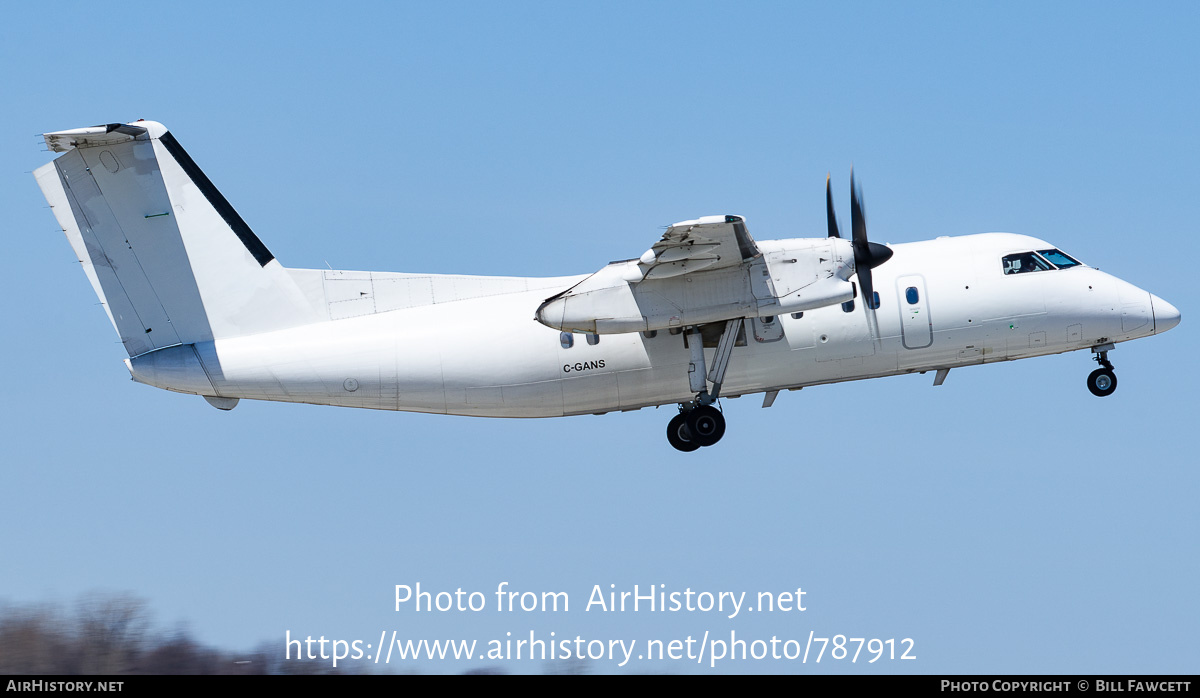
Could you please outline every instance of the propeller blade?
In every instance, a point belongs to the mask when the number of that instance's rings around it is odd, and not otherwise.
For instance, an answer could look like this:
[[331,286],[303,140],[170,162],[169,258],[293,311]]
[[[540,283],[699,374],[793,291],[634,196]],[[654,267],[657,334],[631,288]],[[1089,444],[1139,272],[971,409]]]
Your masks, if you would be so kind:
[[834,209],[833,204],[829,174],[827,174],[827,214],[828,238],[840,238],[841,236]]
[[[851,196],[852,242],[854,251],[856,270],[860,277],[869,276],[870,270],[881,265],[891,258],[893,251],[885,245],[871,242],[867,239],[866,222],[861,197],[861,190],[856,186],[852,169],[851,176]],[[871,285],[868,280],[864,285]]]
[[873,290],[873,282],[871,274],[869,270],[860,270],[858,273],[859,287],[862,299],[868,309],[874,311]]
[[871,270],[888,261],[893,256],[893,251],[885,245],[871,242],[867,239],[866,222],[861,197],[861,190],[856,186],[852,169],[851,176],[851,198],[852,240],[855,262],[855,268],[867,313],[868,323],[876,343],[881,345],[881,338],[875,313],[876,307]]
[[876,307],[874,301],[874,295],[872,275],[869,269],[863,269],[858,272],[859,283],[870,335],[878,348],[882,349],[882,339],[880,335],[878,320],[876,316]]
[[865,248],[867,243],[866,228],[866,223],[862,208],[861,197],[861,192],[856,186],[852,168],[851,173],[851,208],[852,230],[852,238],[856,253],[857,259],[859,247]]

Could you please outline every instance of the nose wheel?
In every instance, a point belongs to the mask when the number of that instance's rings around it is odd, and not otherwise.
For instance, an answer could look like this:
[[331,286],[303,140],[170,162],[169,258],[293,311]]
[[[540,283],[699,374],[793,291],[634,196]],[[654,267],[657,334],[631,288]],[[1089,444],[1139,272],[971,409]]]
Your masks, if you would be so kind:
[[1088,377],[1087,384],[1089,391],[1094,395],[1098,397],[1105,397],[1112,394],[1115,390],[1117,386],[1117,379],[1114,372],[1111,368],[1102,368],[1093,371]]
[[1115,392],[1117,385],[1117,379],[1112,365],[1107,358],[1107,350],[1096,352],[1095,359],[1101,367],[1091,372],[1087,379],[1087,385],[1090,392],[1097,397],[1106,397]]

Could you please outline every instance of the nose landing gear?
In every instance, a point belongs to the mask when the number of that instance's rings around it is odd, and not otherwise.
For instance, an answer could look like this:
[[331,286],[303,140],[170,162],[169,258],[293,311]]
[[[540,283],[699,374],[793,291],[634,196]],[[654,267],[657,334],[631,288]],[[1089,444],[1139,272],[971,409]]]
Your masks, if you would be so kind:
[[1117,379],[1112,365],[1107,358],[1108,350],[1114,347],[1111,343],[1093,349],[1096,355],[1094,359],[1101,367],[1090,373],[1087,379],[1087,385],[1090,392],[1097,397],[1106,397],[1115,392],[1117,385]]

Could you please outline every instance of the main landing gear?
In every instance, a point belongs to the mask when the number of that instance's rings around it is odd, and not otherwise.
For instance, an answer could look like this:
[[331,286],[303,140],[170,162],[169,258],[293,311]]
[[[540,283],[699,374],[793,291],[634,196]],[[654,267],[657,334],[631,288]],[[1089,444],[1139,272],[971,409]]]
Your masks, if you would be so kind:
[[709,446],[718,442],[725,432],[725,420],[722,413],[716,408],[710,405],[696,405],[690,402],[691,408],[681,404],[681,412],[670,421],[667,428],[667,438],[671,445],[679,451],[690,452],[698,449],[703,446]]
[[1117,385],[1117,379],[1112,365],[1107,358],[1108,351],[1114,348],[1114,344],[1106,344],[1092,349],[1095,354],[1094,359],[1101,367],[1090,373],[1087,379],[1087,385],[1090,392],[1097,397],[1105,397],[1115,392]]
[[[716,444],[725,433],[726,424],[722,412],[713,405],[717,401],[733,348],[736,342],[742,319],[726,321],[714,355],[712,369],[706,373],[703,340],[699,329],[695,327],[689,328],[687,335],[691,358],[689,373],[690,388],[697,394],[694,400],[680,404],[680,412],[668,423],[667,434],[669,443],[679,451],[690,452],[702,447]],[[709,381],[713,385],[710,392]]]

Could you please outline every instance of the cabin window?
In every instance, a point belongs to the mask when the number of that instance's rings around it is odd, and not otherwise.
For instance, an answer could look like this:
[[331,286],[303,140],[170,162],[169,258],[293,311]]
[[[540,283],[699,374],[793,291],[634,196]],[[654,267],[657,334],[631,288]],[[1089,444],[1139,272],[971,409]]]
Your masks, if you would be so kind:
[[568,349],[573,346],[574,338],[572,334],[564,331],[560,333],[560,344],[563,349]]
[[1036,254],[1032,252],[1022,252],[1024,253],[1013,254],[1003,257],[1003,273],[1007,275],[1033,272],[1053,269],[1053,266]]
[[905,292],[905,296],[906,300],[910,305],[914,305],[918,303],[920,299],[919,297],[919,293],[916,287],[908,287]]
[[868,304],[871,309],[878,309],[880,306],[880,297],[878,292],[872,292],[872,297]]
[[1046,259],[1060,269],[1063,269],[1075,266],[1079,266],[1081,263],[1057,249],[1050,249],[1048,250],[1039,250],[1037,253]]
[[801,319],[805,313],[802,311],[800,312],[791,313],[791,317],[794,319]]
[[642,331],[643,336],[647,339],[651,339],[655,338],[657,334],[657,330],[652,330],[648,331]]
[[597,334],[590,333],[586,335],[586,339],[588,344],[593,346],[598,344],[600,340],[600,336]]

